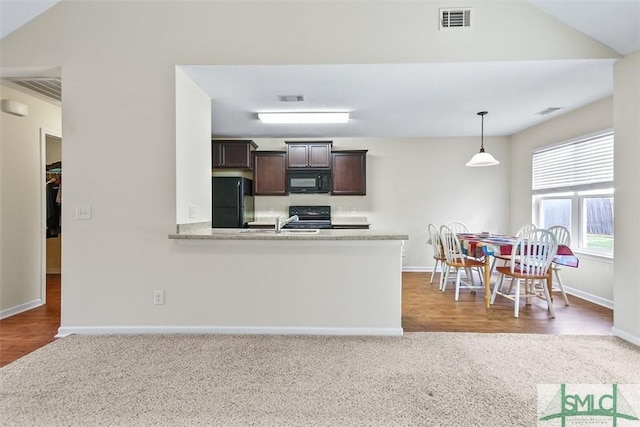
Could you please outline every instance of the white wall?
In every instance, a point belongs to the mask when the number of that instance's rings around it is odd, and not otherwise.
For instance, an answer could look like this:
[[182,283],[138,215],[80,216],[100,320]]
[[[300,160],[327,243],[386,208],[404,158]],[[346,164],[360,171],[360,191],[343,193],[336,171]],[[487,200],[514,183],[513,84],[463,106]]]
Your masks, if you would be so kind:
[[637,249],[640,238],[640,104],[640,51],[616,63],[615,71],[614,110],[615,145],[614,158],[616,190],[615,197],[615,259],[616,257],[614,295],[615,299],[614,316],[614,331],[619,335],[640,345],[640,277],[638,273],[638,264]]
[[[62,66],[64,87],[63,148],[65,183],[62,312],[62,326],[123,325],[164,325],[172,323],[176,313],[188,313],[188,321],[195,325],[211,319],[206,304],[195,308],[178,298],[161,307],[152,305],[153,289],[164,289],[168,295],[205,295],[225,281],[233,280],[233,270],[222,268],[214,280],[186,280],[205,276],[211,268],[194,264],[175,252],[175,243],[166,236],[175,229],[176,213],[185,207],[176,206],[176,64],[331,64],[429,62],[616,57],[614,52],[523,2],[490,2],[466,1],[483,17],[475,31],[446,34],[437,30],[438,7],[449,3],[402,1],[374,2],[310,2],[306,1],[256,2],[185,1],[167,2],[61,2],[0,41],[2,68],[36,64]],[[372,210],[384,207],[386,217],[372,216],[373,223],[407,228],[414,237],[418,223],[441,222],[458,212],[467,212],[480,227],[497,217],[498,227],[506,225],[507,193],[500,194],[491,213],[477,207],[486,205],[487,195],[505,188],[496,181],[509,175],[504,166],[472,172],[478,176],[437,194],[438,201],[446,200],[447,209],[429,210],[438,203],[425,201],[431,194],[416,194],[413,188],[399,194],[396,186],[408,179],[439,180],[428,172],[427,164],[436,164],[440,173],[451,172],[442,159],[449,159],[456,172],[477,148],[477,141],[452,139],[453,151],[442,142],[433,147],[416,140],[399,143],[407,146],[400,151],[376,139],[368,143],[371,170],[383,173],[370,181],[381,193],[368,196]],[[73,214],[75,205],[91,205],[93,216],[90,221],[76,221]],[[495,155],[507,154],[497,141]],[[526,17],[532,25],[522,26],[518,17]],[[418,253],[409,263],[421,263],[423,258]],[[3,198],[2,209],[16,206]],[[469,106],[470,116],[484,107]],[[416,238],[410,250],[423,244]],[[410,206],[391,205],[411,200]],[[401,151],[412,154],[409,158],[398,156]],[[20,176],[21,171],[12,171],[9,177]],[[242,305],[228,307],[242,312]]]
[[[81,333],[138,333],[151,332],[178,333],[323,333],[370,335],[401,334],[401,306],[400,241],[255,241],[176,240],[172,246],[173,270],[180,266],[179,286],[173,287],[165,292],[165,305],[157,306],[146,315],[147,322],[136,323],[116,322],[85,327],[77,324],[63,325],[60,329],[60,334]],[[196,291],[184,291],[200,283],[205,284]]]
[[40,133],[42,128],[57,133],[61,133],[61,107],[0,84],[0,98],[15,100],[28,106],[29,114],[25,117],[15,116],[4,112],[0,113],[0,318],[41,304],[41,257],[44,231],[41,226],[41,192],[44,185],[41,168]]
[[176,165],[175,169],[176,183],[176,223],[181,224],[211,221],[211,203],[212,199],[211,182],[211,100],[183,71],[176,67]]
[[[609,97],[557,117],[512,136],[511,141],[511,198],[510,221],[516,230],[520,224],[532,223],[531,175],[531,155],[536,148],[568,140],[613,127],[613,98]],[[613,307],[613,261],[589,256],[579,256],[580,264],[578,269],[566,268],[562,270],[563,280],[571,293],[609,307]],[[616,131],[616,146],[618,136]]]
[[60,138],[48,135],[46,137],[46,164],[48,165],[55,162],[61,161],[62,157],[62,141]]

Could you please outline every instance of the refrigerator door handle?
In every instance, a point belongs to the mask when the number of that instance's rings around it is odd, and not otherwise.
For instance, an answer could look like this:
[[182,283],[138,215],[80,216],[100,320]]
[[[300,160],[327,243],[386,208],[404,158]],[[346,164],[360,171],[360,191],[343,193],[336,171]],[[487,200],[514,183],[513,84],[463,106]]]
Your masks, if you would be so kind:
[[241,181],[236,182],[236,184],[237,189],[236,194],[238,198],[236,205],[236,217],[240,228],[244,227],[244,223],[243,225],[244,219],[242,213],[242,206],[244,201],[243,198],[243,193],[241,185]]

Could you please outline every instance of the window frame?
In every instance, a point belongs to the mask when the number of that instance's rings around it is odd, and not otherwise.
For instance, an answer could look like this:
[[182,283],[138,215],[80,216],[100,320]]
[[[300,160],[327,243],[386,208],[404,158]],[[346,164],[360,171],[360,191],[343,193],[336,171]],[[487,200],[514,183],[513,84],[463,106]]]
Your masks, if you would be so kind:
[[533,211],[532,216],[534,224],[543,224],[542,203],[544,200],[563,199],[567,199],[571,200],[570,231],[572,240],[571,244],[573,252],[587,254],[593,257],[608,259],[613,259],[613,248],[611,253],[596,251],[586,248],[586,232],[582,233],[586,228],[586,211],[583,207],[586,198],[609,197],[615,199],[613,187],[608,189],[579,191],[556,193],[546,193],[537,195],[533,195]]
[[[585,202],[586,198],[610,197],[615,201],[615,195],[614,182],[600,182],[583,184],[575,186],[563,186],[553,188],[533,189],[534,182],[534,156],[539,153],[547,152],[556,148],[561,148],[573,144],[577,144],[611,136],[615,144],[615,136],[612,129],[606,129],[595,133],[541,147],[536,147],[531,154],[532,176],[532,218],[534,224],[543,225],[543,217],[542,206],[544,200],[567,199],[571,200],[570,230],[572,239],[571,245],[574,252],[605,260],[614,260],[615,234],[611,253],[596,251],[586,248],[586,230],[586,216]],[[615,230],[615,218],[613,225]]]

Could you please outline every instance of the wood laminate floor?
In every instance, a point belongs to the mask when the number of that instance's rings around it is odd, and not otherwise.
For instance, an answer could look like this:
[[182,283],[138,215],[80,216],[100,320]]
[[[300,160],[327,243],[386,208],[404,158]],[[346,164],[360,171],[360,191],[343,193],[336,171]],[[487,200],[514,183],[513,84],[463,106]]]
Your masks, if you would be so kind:
[[47,274],[47,291],[46,304],[19,314],[0,320],[0,367],[5,365],[55,340],[55,336],[60,325],[61,287],[61,276],[57,274]]
[[613,311],[609,309],[569,295],[569,306],[565,306],[561,294],[554,292],[554,306],[556,318],[550,318],[544,300],[534,299],[531,306],[526,306],[521,302],[519,317],[513,318],[513,301],[498,296],[489,310],[485,308],[484,291],[473,292],[461,289],[459,301],[454,300],[454,286],[450,283],[444,293],[438,290],[438,274],[434,279],[434,284],[429,283],[431,273],[403,273],[402,325],[405,332],[431,331],[446,332],[511,333],[534,333],[547,334],[610,335],[613,324]]
[[[522,307],[519,318],[513,318],[513,307],[512,302],[502,298],[489,310],[485,309],[483,292],[472,293],[468,291],[462,291],[458,302],[454,301],[453,285],[445,293],[439,292],[436,277],[434,285],[429,283],[430,273],[403,273],[402,318],[402,325],[405,332],[454,332],[509,333],[574,334],[609,335],[613,324],[613,311],[569,295],[570,306],[564,306],[561,296],[557,295],[555,299],[556,319],[549,318],[544,301],[536,300],[531,307]],[[47,304],[0,321],[0,367],[5,365],[53,341],[60,323],[61,282],[60,275],[47,275]]]

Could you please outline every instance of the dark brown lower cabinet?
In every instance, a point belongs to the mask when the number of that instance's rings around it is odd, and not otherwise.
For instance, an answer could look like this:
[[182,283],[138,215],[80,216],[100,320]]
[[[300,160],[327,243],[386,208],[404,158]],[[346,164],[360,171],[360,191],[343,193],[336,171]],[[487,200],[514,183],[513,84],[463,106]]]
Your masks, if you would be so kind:
[[332,195],[366,195],[366,154],[368,150],[343,150],[332,152]]
[[254,151],[254,178],[253,182],[255,195],[276,195],[278,196],[287,195],[286,186],[285,164],[286,152],[282,151]]

